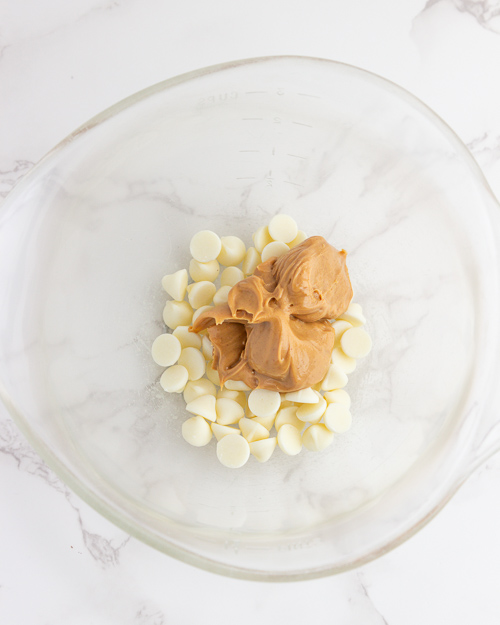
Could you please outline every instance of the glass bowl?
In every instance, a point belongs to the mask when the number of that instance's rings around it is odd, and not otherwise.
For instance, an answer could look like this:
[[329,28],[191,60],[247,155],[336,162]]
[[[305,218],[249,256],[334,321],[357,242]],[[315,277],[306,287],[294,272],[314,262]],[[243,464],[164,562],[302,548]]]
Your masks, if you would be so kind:
[[[498,395],[499,363],[499,207],[473,159],[455,134],[426,106],[403,89],[368,72],[333,61],[296,57],[273,57],[226,63],[165,81],[120,102],[83,125],[46,156],[6,199],[0,215],[0,299],[0,389],[2,398],[21,430],[53,470],[86,501],[130,534],[179,559],[216,572],[249,579],[276,580],[304,579],[340,572],[380,556],[423,526],[446,502],[473,469],[499,447]],[[325,451],[289,457],[277,452],[266,465],[252,459],[240,470],[226,469],[216,459],[213,440],[206,448],[192,448],[181,438],[181,424],[186,415],[182,396],[164,394],[158,382],[162,370],[150,358],[151,341],[163,330],[161,277],[188,265],[190,237],[201,228],[239,236],[250,244],[250,234],[280,210],[293,216],[308,235],[321,234],[336,247],[345,248],[356,300],[364,307],[375,348],[351,376],[347,388],[352,397],[353,427]]]

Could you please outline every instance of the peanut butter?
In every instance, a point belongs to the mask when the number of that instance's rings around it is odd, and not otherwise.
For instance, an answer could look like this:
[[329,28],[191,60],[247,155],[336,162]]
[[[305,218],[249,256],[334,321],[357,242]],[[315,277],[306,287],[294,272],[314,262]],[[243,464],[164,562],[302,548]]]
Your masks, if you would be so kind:
[[192,327],[192,331],[197,332],[207,329],[214,350],[213,368],[218,370],[221,384],[230,379],[244,381],[251,389],[260,388],[283,392],[289,392],[309,387],[321,381],[328,367],[336,334],[328,320],[337,318],[346,310],[352,297],[352,289],[346,265],[346,252],[336,250],[320,235],[308,239],[279,258],[271,258],[257,267],[253,275],[237,283],[229,293],[228,302],[205,311],[198,317]]

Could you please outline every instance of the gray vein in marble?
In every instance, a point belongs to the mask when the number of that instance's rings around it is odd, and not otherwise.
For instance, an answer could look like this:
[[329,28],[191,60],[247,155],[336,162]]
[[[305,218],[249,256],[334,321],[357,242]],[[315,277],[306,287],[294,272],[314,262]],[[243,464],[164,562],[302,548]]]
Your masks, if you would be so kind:
[[0,47],[0,62],[6,49],[15,46],[21,45],[28,41],[30,42],[49,37],[64,29],[72,27],[91,16],[95,13],[99,13],[105,11],[111,11],[122,6],[118,0],[110,0],[110,1],[90,7],[80,15],[72,16],[74,15],[66,16],[59,22],[37,32],[33,32],[26,36],[22,37],[15,37],[15,40]]
[[[6,197],[10,191],[29,171],[34,165],[32,161],[22,159],[14,161],[12,169],[4,170],[0,170],[0,197]],[[2,49],[0,49],[0,60],[2,56]]]
[[473,139],[466,144],[468,148],[481,164],[488,165],[500,158],[500,135],[493,135],[486,132],[479,137]]
[[2,61],[4,56],[7,49],[11,47],[11,44],[8,44],[0,46],[0,62]]
[[6,418],[0,421],[0,452],[13,458],[17,465],[18,469],[32,475],[38,476],[47,484],[58,492],[66,496],[70,493],[68,489],[61,481],[47,466],[30,446],[23,440],[12,422]]
[[[156,200],[166,203],[173,209],[181,213],[189,215],[195,214],[195,210],[192,206],[188,206],[180,197],[172,181],[168,180],[171,189],[168,193],[160,192],[154,189],[155,180],[151,183],[143,181],[132,181],[127,184],[128,193],[125,201],[134,201],[139,199],[145,199],[149,201]],[[106,202],[103,206],[107,206]],[[113,204],[114,202],[109,203]]]
[[134,625],[165,625],[165,615],[161,610],[153,611],[148,609],[144,604],[136,614],[134,618]]
[[[409,216],[403,214],[397,215],[399,208],[395,208],[391,216],[390,226],[385,222],[381,222],[378,228],[371,234],[369,238],[362,240],[357,244],[349,246],[349,253],[351,258],[367,245],[372,245],[373,241],[385,234],[391,229],[395,229],[403,223],[409,220]],[[331,236],[330,232],[327,236]]]
[[[500,34],[500,3],[496,0],[450,0],[458,11],[471,15],[477,22],[480,26],[496,34]],[[433,6],[444,0],[428,0],[424,8],[420,14],[424,12]],[[495,22],[496,18],[499,21]]]
[[89,553],[94,559],[99,564],[104,568],[111,566],[116,566],[119,562],[121,550],[130,540],[130,536],[128,536],[120,543],[115,547],[112,541],[100,535],[85,530],[79,510],[71,501],[70,503],[77,513],[79,523],[82,533],[84,543]]
[[108,539],[103,536],[89,531],[85,526],[79,505],[73,493],[49,468],[30,446],[24,441],[12,422],[8,419],[0,419],[0,452],[13,458],[17,464],[19,470],[41,478],[47,485],[63,495],[76,514],[84,545],[91,556],[102,568],[118,565],[121,549],[130,541],[130,536],[126,535],[124,539]]
[[[369,609],[375,617],[379,620],[380,624],[385,625],[390,625],[386,619],[377,608],[374,603],[369,593],[368,589],[368,585],[364,579],[364,574],[361,572],[356,573],[356,577],[360,587],[357,594],[358,596],[363,598],[363,603],[365,604],[365,608]],[[370,621],[370,623],[375,623],[375,621]]]

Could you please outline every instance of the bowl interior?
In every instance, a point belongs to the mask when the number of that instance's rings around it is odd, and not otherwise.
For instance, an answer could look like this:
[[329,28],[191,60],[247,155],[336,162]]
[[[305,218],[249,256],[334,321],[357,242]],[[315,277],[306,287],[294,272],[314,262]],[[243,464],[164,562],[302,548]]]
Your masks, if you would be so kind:
[[[365,551],[396,531],[380,504],[449,444],[474,398],[476,380],[481,376],[484,324],[489,304],[487,269],[494,251],[477,182],[425,109],[388,83],[344,65],[303,59],[277,59],[228,66],[157,87],[91,122],[46,159],[7,202],[1,221],[0,244],[12,260],[1,276],[1,293],[9,305],[1,313],[4,393],[36,439],[67,469],[66,478],[94,496],[100,509],[125,520],[128,528],[166,550],[170,544],[213,560],[251,568],[266,568],[257,557],[288,536],[301,536],[302,551],[294,556],[298,567],[325,566]],[[253,460],[237,472],[222,467],[216,459],[214,441],[203,449],[192,448],[181,438],[181,425],[186,416],[182,396],[164,394],[158,382],[162,370],[151,361],[150,346],[163,329],[162,312],[166,297],[160,286],[161,276],[189,265],[189,238],[201,228],[238,236],[251,246],[251,233],[279,211],[291,214],[308,235],[321,234],[336,248],[346,248],[355,301],[363,305],[375,348],[350,377],[347,389],[352,397],[353,427],[323,453],[304,452],[293,458],[277,452],[265,466]],[[343,542],[349,520],[358,518],[359,548]],[[285,570],[290,567],[289,554],[273,555],[272,568]],[[324,531],[335,538],[325,552]],[[249,556],[242,545],[251,545],[257,555]]]

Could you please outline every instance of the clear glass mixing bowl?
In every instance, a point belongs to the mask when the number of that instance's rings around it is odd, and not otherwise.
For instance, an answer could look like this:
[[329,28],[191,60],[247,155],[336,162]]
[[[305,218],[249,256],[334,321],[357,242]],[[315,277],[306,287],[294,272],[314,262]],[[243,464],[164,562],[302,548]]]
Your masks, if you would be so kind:
[[[499,447],[499,207],[471,156],[453,132],[426,106],[399,87],[368,72],[331,61],[291,56],[248,60],[211,67],[160,83],[115,105],[77,130],[43,159],[6,199],[0,215],[0,314],[1,396],[18,425],[48,464],[88,503],[134,536],[179,559],[226,575],[267,580],[303,579],[343,571],[386,552],[424,525],[445,503],[473,468]],[[375,348],[350,377],[354,420],[352,429],[321,454],[304,451],[295,458],[277,452],[266,465],[251,461],[240,470],[228,470],[217,462],[213,442],[204,449],[191,448],[179,433],[185,414],[182,397],[164,394],[158,382],[161,371],[150,359],[150,343],[163,330],[161,276],[188,265],[190,237],[205,228],[249,240],[250,234],[279,210],[291,214],[308,234],[323,234],[334,246],[346,248],[356,300],[364,306]]]

